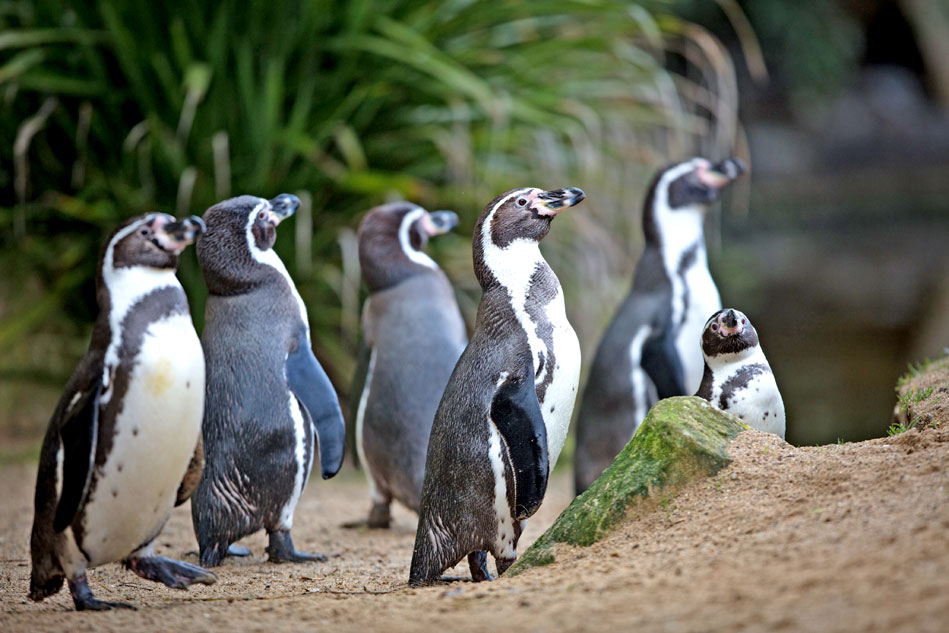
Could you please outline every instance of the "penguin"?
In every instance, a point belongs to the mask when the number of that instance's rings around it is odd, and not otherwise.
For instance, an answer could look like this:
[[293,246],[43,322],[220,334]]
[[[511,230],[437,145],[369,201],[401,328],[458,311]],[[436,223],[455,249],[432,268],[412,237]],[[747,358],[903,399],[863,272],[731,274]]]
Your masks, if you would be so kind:
[[179,255],[205,228],[197,216],[180,221],[162,212],[127,219],[109,235],[99,257],[95,291],[100,309],[88,349],[75,370],[52,416],[41,450],[35,493],[35,510],[30,543],[32,566],[29,595],[36,602],[58,592],[66,579],[76,610],[105,610],[117,607],[134,608],[130,604],[96,600],[87,582],[86,570],[118,560],[137,575],[182,590],[195,583],[214,584],[216,575],[198,566],[154,555],[153,545],[175,505],[192,492],[183,481],[196,479],[188,470],[199,450],[200,430],[204,400],[205,366],[200,343],[191,319],[187,298],[176,276]]
[[703,377],[699,388],[695,395],[708,401],[716,408],[736,416],[752,428],[775,434],[784,439],[785,435],[786,419],[783,401],[770,366],[761,348],[756,330],[744,313],[733,309],[724,309],[716,312],[707,320],[701,338],[701,347],[704,359]]
[[708,268],[703,225],[706,213],[725,187],[747,169],[739,159],[729,158],[715,165],[700,157],[661,170],[651,182],[643,209],[644,250],[636,266],[632,288],[614,316],[597,348],[578,413],[575,458],[575,490],[579,495],[602,473],[632,436],[652,405],[659,398],[695,393],[702,378],[702,358],[695,344],[708,314],[721,308],[721,299]]
[[280,257],[273,250],[278,223],[293,214],[301,202],[295,196],[283,194],[272,200],[243,195],[217,204],[204,213],[207,232],[198,245],[197,254],[209,292],[202,340],[207,368],[206,405],[203,427],[205,470],[192,498],[192,518],[203,566],[218,566],[226,554],[248,555],[246,548],[228,548],[237,540],[264,528],[269,536],[268,555],[271,562],[325,561],[325,557],[296,551],[290,534],[294,511],[308,479],[314,459],[314,442],[318,442],[320,467],[324,480],[336,474],[342,462],[345,427],[335,390],[312,352],[306,308]]
[[580,368],[580,348],[575,332],[566,318],[562,285],[539,251],[539,243],[549,231],[554,216],[583,200],[586,194],[576,187],[547,191],[535,188],[518,188],[500,195],[485,207],[475,227],[473,238],[474,269],[483,293],[477,312],[475,329],[450,378],[435,415],[428,447],[419,518],[409,578],[410,585],[429,584],[467,555],[473,581],[491,580],[486,553],[492,553],[499,576],[516,560],[516,545],[527,519],[536,512],[544,498],[548,477],[563,447],[576,398]]
[[373,208],[362,221],[358,233],[359,254],[362,276],[369,291],[362,318],[363,339],[369,355],[355,417],[357,454],[368,478],[371,506],[366,524],[372,528],[388,528],[390,523],[390,505],[393,498],[418,513],[430,429],[436,408],[455,365],[467,342],[465,325],[448,278],[423,250],[429,238],[449,231],[458,224],[458,216],[450,211],[430,212],[409,202],[397,202]]

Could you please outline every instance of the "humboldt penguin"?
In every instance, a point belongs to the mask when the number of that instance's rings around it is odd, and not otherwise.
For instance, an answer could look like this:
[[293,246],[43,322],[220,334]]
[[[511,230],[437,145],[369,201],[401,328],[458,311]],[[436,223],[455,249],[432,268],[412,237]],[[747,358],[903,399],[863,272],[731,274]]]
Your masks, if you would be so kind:
[[575,458],[575,487],[578,495],[598,477],[630,439],[657,398],[693,394],[702,378],[702,357],[696,344],[708,314],[721,308],[720,295],[708,269],[703,223],[708,210],[719,197],[721,191],[746,169],[742,162],[731,157],[715,165],[699,157],[662,169],[650,184],[643,210],[644,249],[636,267],[632,288],[608,327],[598,347],[579,408]]
[[473,238],[474,270],[483,291],[472,338],[456,365],[435,414],[427,455],[418,525],[409,579],[411,585],[429,584],[467,555],[473,581],[491,580],[486,553],[493,556],[500,575],[516,560],[516,547],[526,519],[534,514],[543,500],[549,475],[563,447],[575,401],[580,369],[580,349],[576,335],[566,317],[563,291],[558,279],[538,249],[557,213],[582,201],[586,194],[576,187],[549,191],[522,187],[500,195],[486,206],[475,227]]
[[[234,541],[264,528],[269,536],[268,555],[271,562],[297,562],[322,560],[326,557],[296,551],[290,534],[294,511],[307,482],[314,460],[314,442],[318,443],[320,468],[324,479],[334,476],[342,463],[345,428],[337,396],[327,376],[312,352],[306,308],[280,257],[273,250],[278,223],[293,214],[300,204],[295,196],[283,194],[272,200],[243,195],[214,205],[203,216],[208,229],[196,252],[209,290],[202,341],[207,367],[206,405],[203,428],[206,468],[192,499],[192,518],[203,565],[218,566]],[[248,554],[243,548],[233,548],[231,554]]]
[[430,429],[436,408],[453,369],[467,341],[465,327],[450,282],[435,262],[423,250],[429,238],[445,233],[457,225],[458,216],[450,211],[429,212],[409,202],[397,202],[373,208],[363,220],[358,231],[361,272],[370,294],[364,306],[362,325],[367,358],[356,414],[356,445],[361,466],[366,469],[371,505],[367,522],[370,528],[388,528],[393,498],[418,513]]
[[195,474],[187,472],[198,448],[204,399],[205,365],[200,343],[191,319],[186,295],[176,276],[179,254],[205,229],[197,216],[180,221],[163,212],[130,218],[111,233],[99,257],[95,291],[100,310],[87,351],[66,386],[44,438],[38,470],[31,541],[32,570],[29,597],[37,602],[57,592],[67,580],[76,610],[101,610],[132,605],[96,600],[87,582],[86,570],[118,560],[137,575],[181,590],[194,583],[213,584],[217,576],[200,567],[153,554],[154,543],[177,501],[189,496],[190,490],[179,491],[183,480],[195,481]]
[[737,417],[753,428],[785,437],[785,407],[770,366],[761,348],[757,332],[745,314],[735,309],[723,309],[712,315],[706,323],[701,338],[701,347],[704,359],[704,373],[699,389],[695,395],[708,401],[714,406]]

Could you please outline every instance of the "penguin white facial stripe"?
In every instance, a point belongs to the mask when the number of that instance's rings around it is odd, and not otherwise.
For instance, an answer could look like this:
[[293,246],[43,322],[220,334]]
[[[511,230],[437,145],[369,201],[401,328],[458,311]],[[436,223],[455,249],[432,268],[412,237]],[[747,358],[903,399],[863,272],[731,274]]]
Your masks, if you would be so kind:
[[301,318],[307,330],[307,338],[309,338],[309,328],[306,308],[298,292],[294,283],[281,259],[272,248],[264,250],[258,248],[253,233],[253,226],[257,213],[263,209],[271,207],[269,201],[261,198],[261,202],[257,204],[249,215],[245,231],[248,248],[253,259],[259,263],[272,267],[284,277],[291,292],[297,302]]
[[405,255],[413,262],[434,269],[438,269],[437,265],[427,254],[412,247],[409,233],[413,223],[422,218],[426,211],[419,207],[404,216],[401,222],[399,230],[399,238],[400,244]]

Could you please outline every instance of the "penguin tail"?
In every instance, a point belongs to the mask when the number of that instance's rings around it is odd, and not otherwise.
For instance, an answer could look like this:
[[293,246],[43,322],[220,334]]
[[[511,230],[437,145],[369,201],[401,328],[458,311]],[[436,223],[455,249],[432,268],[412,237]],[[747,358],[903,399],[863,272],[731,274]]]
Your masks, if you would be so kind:
[[31,533],[31,572],[29,596],[32,601],[40,601],[58,592],[64,584],[65,575],[61,567],[56,553],[59,549],[63,535],[54,534],[51,528],[51,519],[47,525],[42,521],[40,517],[36,517]]
[[[445,534],[435,529],[428,517],[423,515],[420,519],[418,526],[415,545],[410,568],[409,586],[421,586],[430,585],[436,582],[444,570],[453,565],[451,553],[446,551],[455,543],[450,539],[442,547]],[[456,558],[460,560],[460,556]]]

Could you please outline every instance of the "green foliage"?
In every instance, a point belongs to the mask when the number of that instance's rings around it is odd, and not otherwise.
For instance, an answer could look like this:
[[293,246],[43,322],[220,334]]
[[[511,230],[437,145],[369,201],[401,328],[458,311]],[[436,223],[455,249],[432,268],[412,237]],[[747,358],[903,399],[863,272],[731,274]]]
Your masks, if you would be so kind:
[[[703,90],[679,91],[691,82],[663,70],[663,47],[668,37],[689,38],[687,26],[653,4],[648,10],[621,0],[547,0],[502,2],[385,0],[187,3],[143,3],[135,1],[7,0],[0,2],[0,91],[5,107],[0,122],[0,262],[9,273],[1,282],[0,347],[13,347],[4,362],[68,373],[76,358],[74,345],[58,359],[36,358],[25,341],[40,334],[60,340],[82,339],[95,315],[93,281],[97,254],[104,235],[124,217],[154,210],[198,215],[219,199],[244,193],[270,197],[285,191],[301,195],[307,208],[280,228],[277,245],[309,308],[315,347],[337,385],[345,386],[351,373],[358,335],[359,281],[352,246],[359,214],[388,198],[408,198],[432,208],[457,208],[463,220],[457,235],[432,244],[459,290],[462,308],[471,315],[479,293],[471,272],[468,236],[481,207],[498,193],[516,186],[584,186],[591,200],[570,219],[559,220],[546,253],[568,289],[589,288],[589,298],[575,303],[579,330],[597,331],[623,285],[603,283],[618,269],[625,277],[636,254],[641,185],[653,164],[692,152],[729,112],[718,99],[714,111],[697,105],[731,76],[726,58],[691,75]],[[200,329],[205,291],[191,248],[180,271]]]
[[912,406],[925,400],[931,396],[935,388],[934,385],[924,389],[916,389],[898,394],[898,410],[902,413],[907,413]]

